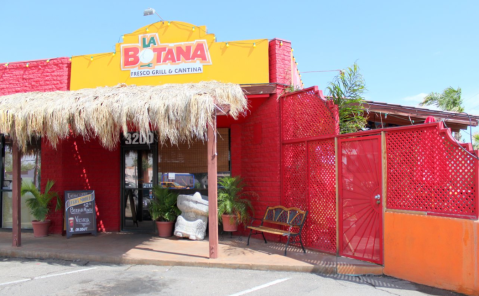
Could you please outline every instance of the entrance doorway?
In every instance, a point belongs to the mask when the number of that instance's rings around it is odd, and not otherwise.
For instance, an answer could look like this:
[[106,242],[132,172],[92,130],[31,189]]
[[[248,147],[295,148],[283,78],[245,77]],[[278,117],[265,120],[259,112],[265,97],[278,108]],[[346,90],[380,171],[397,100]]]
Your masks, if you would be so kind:
[[381,142],[380,135],[365,138],[345,139],[339,141],[339,208],[339,249],[340,255],[381,264],[383,260],[383,227],[382,207]]
[[128,141],[122,141],[122,163],[121,190],[122,194],[121,199],[121,225],[122,231],[128,231],[150,233],[155,233],[155,227],[148,209],[150,201],[153,197],[152,190],[154,184],[158,184],[158,179],[157,168],[158,160],[157,143],[143,144],[128,144]]

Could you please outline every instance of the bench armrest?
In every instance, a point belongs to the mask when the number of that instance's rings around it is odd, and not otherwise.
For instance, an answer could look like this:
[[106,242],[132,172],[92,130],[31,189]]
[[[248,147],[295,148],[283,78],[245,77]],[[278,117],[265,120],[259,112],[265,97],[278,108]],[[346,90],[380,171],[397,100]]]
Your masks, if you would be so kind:
[[253,226],[253,224],[255,220],[260,221],[261,221],[261,226],[263,221],[264,220],[256,218],[252,218],[250,225],[251,226]]

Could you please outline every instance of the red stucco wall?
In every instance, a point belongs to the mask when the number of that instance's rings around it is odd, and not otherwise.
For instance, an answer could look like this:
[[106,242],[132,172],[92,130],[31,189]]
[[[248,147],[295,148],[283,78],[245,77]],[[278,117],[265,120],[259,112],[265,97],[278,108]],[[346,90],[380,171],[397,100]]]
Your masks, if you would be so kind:
[[55,58],[55,59],[34,61],[9,63],[7,66],[4,64],[0,64],[0,95],[7,95],[16,93],[31,92],[36,91],[45,92],[50,91],[69,90],[70,80],[70,72],[71,64],[68,58]]
[[291,42],[285,40],[279,39],[272,39],[269,44],[269,61],[270,83],[279,83],[288,85],[292,85],[292,61],[291,46]]
[[[283,92],[284,86],[278,85],[276,94],[272,95],[241,124],[232,124],[231,129],[231,149],[232,175],[240,175],[248,185],[247,190],[256,192],[259,196],[253,203],[256,218],[262,218],[267,207],[281,204],[281,196],[280,169],[281,165],[280,124],[280,107],[276,96]],[[289,84],[291,79],[291,43],[284,40],[275,39],[270,42],[270,83]]]
[[240,163],[241,169],[241,175],[249,186],[245,189],[256,192],[259,196],[257,200],[253,203],[258,218],[262,217],[267,206],[280,205],[280,142],[279,119],[279,107],[275,95],[269,99],[253,114],[241,125],[241,159]]
[[[11,94],[37,91],[40,92],[45,92],[63,90],[69,90],[70,82],[70,72],[71,64],[69,58],[54,58],[56,59],[19,62],[0,65],[0,95],[7,95]],[[48,178],[53,179],[57,182],[52,190],[63,187],[63,178],[56,178],[62,171],[62,161],[63,149],[54,150],[44,147],[49,147],[43,141],[42,146],[42,163],[41,170],[42,182],[41,186],[43,191]],[[52,212],[51,219],[53,219],[52,228],[57,234],[62,231],[63,216],[61,212]]]
[[[85,141],[79,137],[62,141],[56,149],[51,147],[50,144],[43,141],[42,146],[42,190],[49,178],[56,181],[53,190],[58,191],[63,199],[64,191],[71,190],[85,190],[83,189],[95,190],[97,218],[97,226],[99,231],[120,231],[120,168],[121,164],[120,153],[120,148],[110,151],[102,147],[96,140]],[[63,213],[56,212],[51,215],[52,224],[50,230],[53,233],[61,233],[63,229]]]

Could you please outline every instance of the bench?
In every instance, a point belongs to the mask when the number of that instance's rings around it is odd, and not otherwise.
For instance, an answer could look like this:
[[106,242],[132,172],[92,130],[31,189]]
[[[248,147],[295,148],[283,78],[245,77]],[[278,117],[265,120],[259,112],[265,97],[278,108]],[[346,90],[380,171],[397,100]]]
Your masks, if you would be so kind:
[[[286,256],[288,246],[291,238],[299,237],[299,240],[304,253],[306,253],[301,238],[301,232],[307,215],[307,211],[303,211],[300,209],[294,207],[290,208],[286,208],[282,206],[277,206],[273,207],[268,207],[263,218],[259,219],[253,218],[250,226],[247,227],[251,230],[250,231],[247,244],[248,246],[251,235],[262,234],[265,243],[268,243],[263,233],[267,233],[279,235],[287,237],[287,241],[284,255]],[[264,226],[265,223],[281,226],[281,228],[275,228]],[[261,224],[258,226],[254,226],[253,224],[255,220],[261,220]]]

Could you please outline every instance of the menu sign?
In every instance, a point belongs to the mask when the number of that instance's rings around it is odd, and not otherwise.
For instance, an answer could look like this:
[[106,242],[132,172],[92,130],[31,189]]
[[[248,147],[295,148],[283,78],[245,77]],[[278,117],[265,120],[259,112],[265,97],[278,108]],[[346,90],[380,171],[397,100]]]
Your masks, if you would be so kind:
[[67,239],[69,238],[74,234],[92,233],[93,235],[97,235],[95,201],[95,194],[94,190],[85,190],[81,191],[65,191],[65,202]]

